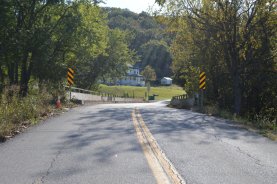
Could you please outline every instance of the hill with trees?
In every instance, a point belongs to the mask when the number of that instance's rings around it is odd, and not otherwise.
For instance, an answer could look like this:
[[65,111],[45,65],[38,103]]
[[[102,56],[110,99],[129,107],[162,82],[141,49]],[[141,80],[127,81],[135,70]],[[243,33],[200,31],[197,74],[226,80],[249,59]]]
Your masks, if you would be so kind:
[[137,54],[139,56],[138,61],[141,61],[141,68],[144,69],[149,64],[155,71],[158,79],[159,79],[165,76],[172,76],[171,67],[172,60],[171,55],[169,48],[171,41],[169,34],[165,30],[165,25],[160,23],[156,21],[155,17],[149,15],[148,13],[144,12],[137,14],[126,9],[112,8],[104,8],[104,12],[108,13],[108,24],[111,29],[119,29],[125,31],[129,34],[130,49],[134,50]]

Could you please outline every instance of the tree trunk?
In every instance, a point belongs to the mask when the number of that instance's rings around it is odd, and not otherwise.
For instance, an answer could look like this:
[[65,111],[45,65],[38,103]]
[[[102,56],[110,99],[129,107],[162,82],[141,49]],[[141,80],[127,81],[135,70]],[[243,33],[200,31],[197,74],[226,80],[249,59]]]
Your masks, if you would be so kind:
[[21,70],[21,74],[20,89],[20,95],[23,97],[27,96],[28,91],[28,87],[27,72],[27,63],[28,55],[25,55],[22,63]]
[[233,78],[233,87],[234,103],[234,112],[237,116],[238,115],[240,114],[241,106],[241,92],[242,94],[240,80],[239,72],[237,71],[235,71]]
[[[29,58],[29,52],[25,51],[27,52],[24,55],[23,62],[22,60],[21,73],[20,90],[20,95],[23,97],[27,96],[28,92],[28,81],[29,83],[32,67],[32,58],[33,57]],[[29,66],[28,63],[28,59],[29,61]]]

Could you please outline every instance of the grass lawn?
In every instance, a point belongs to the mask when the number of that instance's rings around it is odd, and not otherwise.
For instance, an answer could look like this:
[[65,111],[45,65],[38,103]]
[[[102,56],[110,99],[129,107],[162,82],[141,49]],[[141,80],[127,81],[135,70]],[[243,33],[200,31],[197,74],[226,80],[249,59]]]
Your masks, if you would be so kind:
[[[139,97],[143,98],[145,97],[145,93],[147,90],[147,88],[146,87],[126,86],[110,86],[102,85],[101,83],[98,90],[101,92],[111,93],[116,95],[123,96],[123,95],[128,93],[128,96],[133,97],[133,93],[135,97]],[[150,95],[155,94],[160,95],[155,97],[157,98],[155,99],[160,100],[170,99],[174,96],[181,95],[185,94],[185,91],[180,87],[176,86],[172,85],[174,86],[167,86],[155,87],[151,87],[150,91]]]

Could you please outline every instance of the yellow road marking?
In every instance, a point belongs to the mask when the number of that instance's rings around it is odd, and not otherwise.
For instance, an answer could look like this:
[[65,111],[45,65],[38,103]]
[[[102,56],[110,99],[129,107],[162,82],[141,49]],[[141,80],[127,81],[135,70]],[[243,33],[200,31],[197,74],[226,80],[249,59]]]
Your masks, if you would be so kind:
[[138,142],[139,142],[141,146],[148,163],[149,166],[152,171],[155,178],[157,182],[157,184],[168,184],[170,183],[168,178],[163,169],[160,165],[151,148],[141,128],[140,127],[139,123],[136,118],[135,111],[133,111],[132,114],[133,123],[137,134]]
[[140,143],[146,158],[151,169],[158,184],[170,183],[177,184],[184,184],[185,182],[184,180],[181,176],[177,171],[171,162],[168,160],[166,156],[161,149],[155,139],[151,133],[143,120],[143,119],[138,110],[133,110],[132,115],[133,121],[139,142]]

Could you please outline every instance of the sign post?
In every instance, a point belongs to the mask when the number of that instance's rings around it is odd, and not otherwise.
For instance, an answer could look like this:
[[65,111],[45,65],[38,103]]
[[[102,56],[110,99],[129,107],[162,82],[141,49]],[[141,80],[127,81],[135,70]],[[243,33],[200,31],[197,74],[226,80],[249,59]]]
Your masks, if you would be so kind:
[[199,81],[200,97],[200,110],[203,111],[203,107],[204,95],[204,91],[206,88],[206,76],[205,72],[201,72],[199,76]]
[[71,87],[74,83],[74,75],[75,73],[73,69],[72,68],[68,68],[67,77],[67,79],[69,87],[70,95],[69,96],[70,98],[69,99],[71,100]]
[[150,87],[150,81],[147,81],[147,101],[149,101]]

